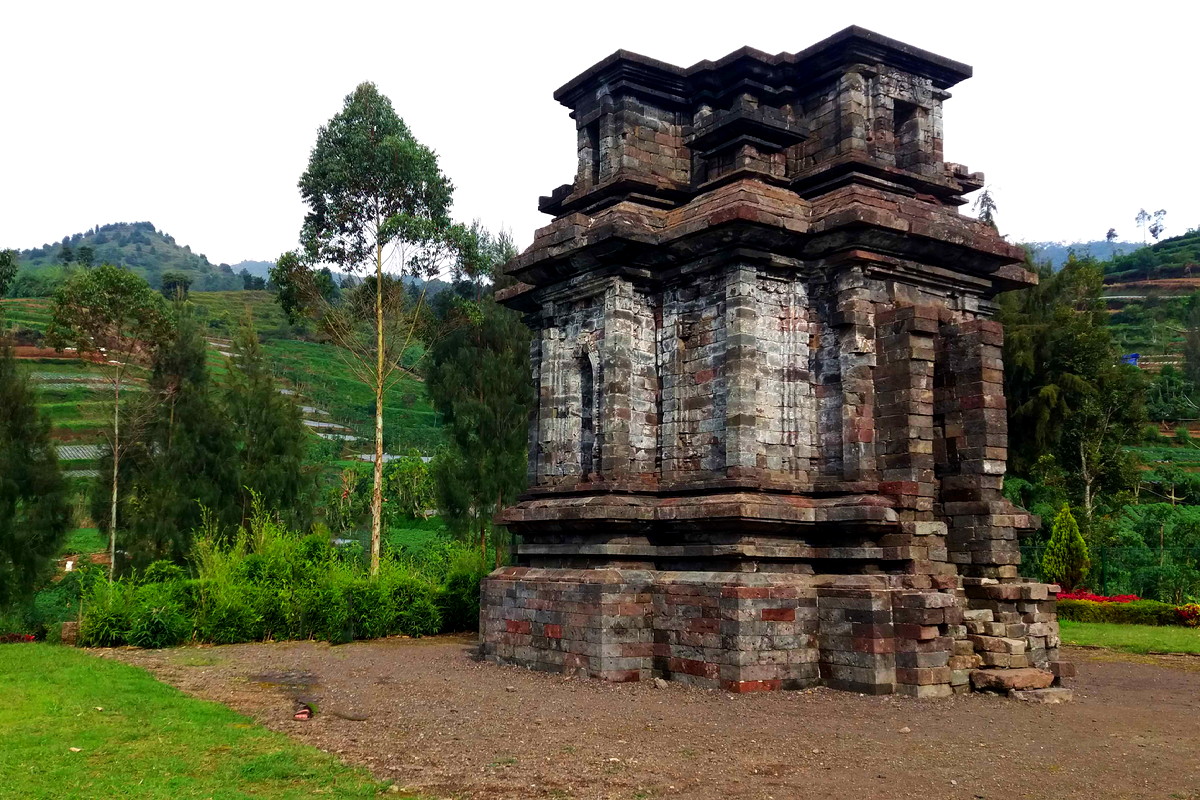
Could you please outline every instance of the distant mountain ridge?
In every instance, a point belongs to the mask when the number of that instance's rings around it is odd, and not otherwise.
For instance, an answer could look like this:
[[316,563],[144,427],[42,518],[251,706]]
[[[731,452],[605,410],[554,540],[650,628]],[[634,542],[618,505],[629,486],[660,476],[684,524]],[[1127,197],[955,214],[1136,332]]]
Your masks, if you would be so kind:
[[1055,270],[1065,264],[1072,251],[1077,257],[1093,256],[1097,261],[1106,261],[1142,248],[1144,245],[1131,242],[1109,242],[1105,239],[1082,242],[1023,242],[1019,244],[1028,248],[1032,251],[1034,262],[1049,262]]
[[269,271],[276,263],[271,261],[244,260],[232,266],[233,271],[239,274],[244,270],[254,277],[262,277],[265,281],[269,276]]

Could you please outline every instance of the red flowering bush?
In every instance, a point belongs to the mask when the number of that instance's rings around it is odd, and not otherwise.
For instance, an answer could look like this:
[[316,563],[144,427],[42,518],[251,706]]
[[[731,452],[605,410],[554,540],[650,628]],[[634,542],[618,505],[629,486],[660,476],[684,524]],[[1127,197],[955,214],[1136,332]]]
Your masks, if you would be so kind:
[[1180,619],[1180,624],[1190,627],[1200,627],[1200,604],[1194,603],[1191,603],[1176,607],[1176,612]]
[[7,633],[9,634],[0,634],[0,644],[16,643],[23,642],[31,642],[35,641],[35,635],[29,634]]
[[1127,595],[1109,596],[1096,595],[1084,589],[1080,589],[1072,592],[1063,592],[1058,595],[1058,600],[1085,600],[1093,602],[1126,603],[1135,602],[1141,600],[1139,596],[1131,594]]

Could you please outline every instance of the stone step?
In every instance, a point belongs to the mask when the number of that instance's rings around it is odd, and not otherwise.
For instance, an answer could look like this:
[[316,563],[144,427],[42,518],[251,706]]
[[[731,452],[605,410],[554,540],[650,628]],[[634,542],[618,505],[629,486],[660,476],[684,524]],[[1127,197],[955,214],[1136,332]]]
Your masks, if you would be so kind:
[[1019,668],[1017,669],[982,669],[972,670],[970,676],[972,687],[977,691],[1010,692],[1014,691],[1043,689],[1051,686],[1055,678],[1053,672],[1032,668]]
[[1073,701],[1073,690],[1060,687],[1050,687],[1041,689],[1019,690],[1010,692],[1009,697],[1016,700],[1041,704],[1059,704]]

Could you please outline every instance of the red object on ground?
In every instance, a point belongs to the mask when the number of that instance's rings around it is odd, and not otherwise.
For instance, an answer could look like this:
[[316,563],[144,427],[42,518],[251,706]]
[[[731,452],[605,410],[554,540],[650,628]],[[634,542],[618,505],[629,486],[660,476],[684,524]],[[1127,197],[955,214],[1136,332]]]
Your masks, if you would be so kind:
[[29,634],[7,633],[9,634],[0,634],[0,644],[31,642],[35,641],[36,636]]
[[1085,600],[1095,602],[1127,603],[1142,600],[1139,596],[1131,594],[1127,595],[1109,596],[1096,595],[1086,590],[1080,590],[1072,592],[1063,592],[1058,595],[1058,600]]

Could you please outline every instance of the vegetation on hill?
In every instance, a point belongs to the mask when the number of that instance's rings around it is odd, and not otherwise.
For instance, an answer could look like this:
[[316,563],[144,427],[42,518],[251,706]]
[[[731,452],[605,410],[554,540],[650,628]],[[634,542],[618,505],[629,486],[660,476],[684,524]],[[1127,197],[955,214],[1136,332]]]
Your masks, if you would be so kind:
[[1105,283],[1124,283],[1169,278],[1191,278],[1200,277],[1200,229],[1193,229],[1180,236],[1165,239],[1154,244],[1114,258],[1105,267]]
[[[1200,597],[1200,446],[1192,436],[1200,427],[1200,297],[1195,286],[1179,288],[1177,278],[1151,279],[1136,290],[1110,283],[1114,263],[1072,257],[1058,273],[1043,265],[1038,286],[1001,297],[1001,319],[1006,325],[1005,359],[1010,425],[1009,473],[1004,486],[1010,498],[1042,516],[1042,528],[1022,546],[1026,575],[1048,578],[1046,553],[1052,520],[1067,503],[1076,517],[1091,563],[1084,585],[1103,594],[1132,594],[1179,604]],[[1191,249],[1196,234],[1190,233],[1116,259],[1160,259]]]
[[228,264],[212,264],[205,255],[194,253],[189,245],[179,245],[173,237],[148,222],[123,222],[97,226],[85,232],[66,236],[60,241],[21,251],[18,255],[18,272],[9,289],[9,295],[15,297],[48,296],[71,269],[87,268],[104,263],[125,267],[144,278],[156,290],[161,288],[164,273],[180,272],[191,279],[191,288],[196,291],[243,289],[244,279]]

